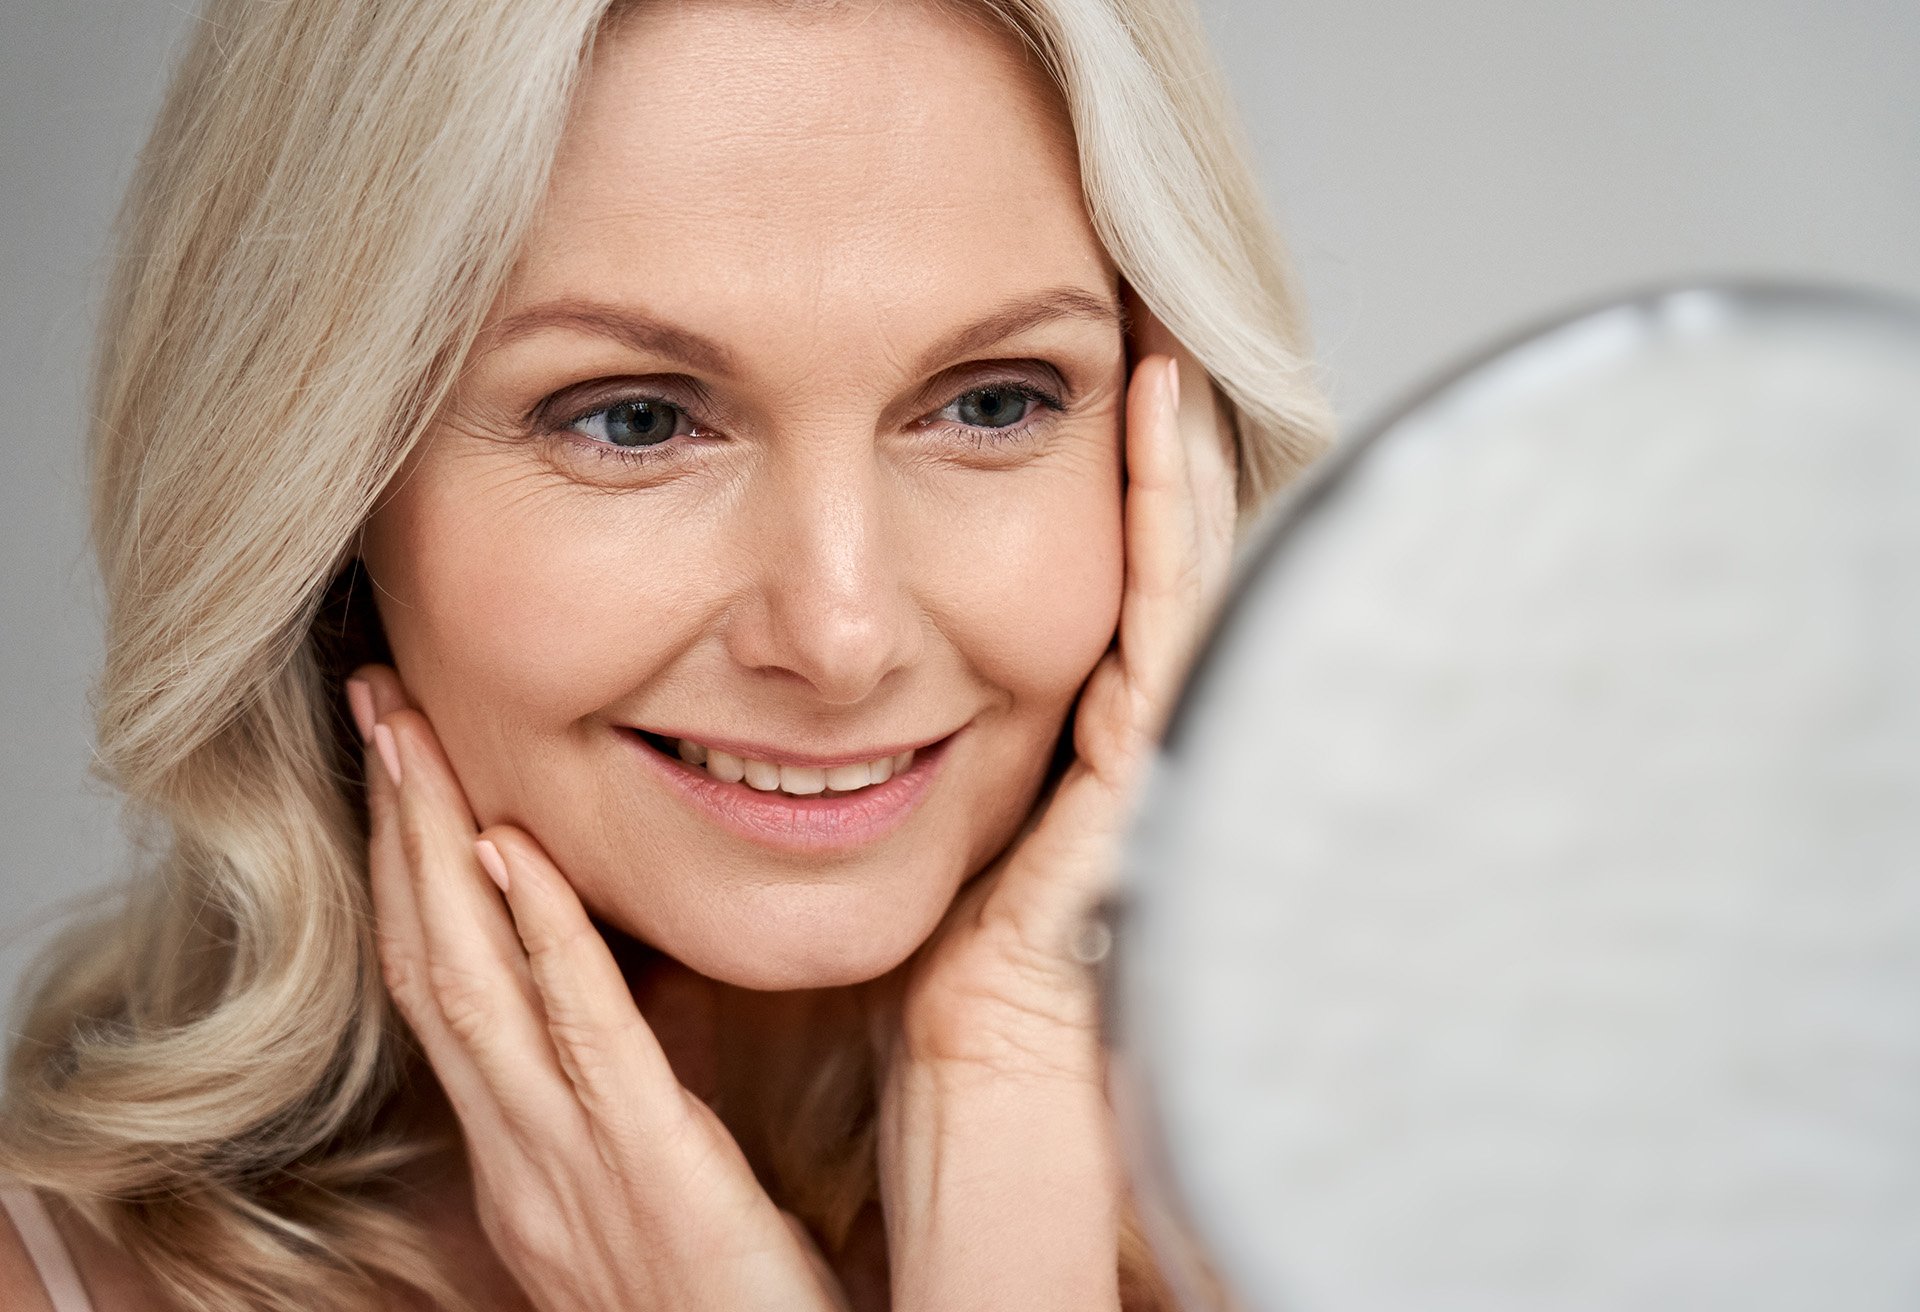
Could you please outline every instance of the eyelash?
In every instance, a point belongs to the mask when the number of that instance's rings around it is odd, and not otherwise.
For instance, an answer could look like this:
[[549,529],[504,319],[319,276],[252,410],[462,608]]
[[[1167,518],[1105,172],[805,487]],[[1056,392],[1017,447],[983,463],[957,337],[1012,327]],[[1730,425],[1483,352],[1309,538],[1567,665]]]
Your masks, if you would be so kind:
[[[714,431],[695,419],[690,406],[660,395],[637,393],[615,397],[566,419],[549,429],[553,436],[580,438],[578,444],[591,448],[599,459],[613,459],[630,465],[650,463],[675,457],[684,445],[678,438],[714,436]],[[1067,406],[1056,396],[1022,381],[1009,379],[980,382],[957,394],[917,423],[926,429],[943,423],[969,436],[977,448],[1018,440],[1030,434],[1042,412],[1063,413]],[[675,410],[689,427],[688,433],[676,433],[655,444],[624,446],[580,432],[579,425],[625,406],[653,404]],[[992,391],[1009,393],[1036,407],[1011,424],[999,427],[971,425],[940,417],[971,395]]]
[[947,411],[955,408],[967,397],[990,391],[1004,392],[1021,398],[1037,408],[1010,424],[997,427],[968,425],[963,422],[949,421],[971,437],[976,447],[1019,440],[1031,432],[1043,412],[1061,413],[1066,409],[1061,399],[1026,383],[1013,380],[999,380],[977,384],[958,394],[921,422],[923,427],[933,427]]
[[[673,458],[680,448],[674,439],[711,436],[712,431],[694,419],[691,407],[663,396],[641,393],[614,397],[603,404],[577,414],[558,425],[554,435],[581,439],[575,444],[590,447],[600,459],[610,458],[629,464],[638,464]],[[614,410],[638,405],[652,405],[671,410],[679,416],[673,433],[656,443],[625,446],[606,440],[598,440],[580,430],[580,426],[597,417],[610,416]],[[678,431],[683,421],[689,431],[683,433]]]

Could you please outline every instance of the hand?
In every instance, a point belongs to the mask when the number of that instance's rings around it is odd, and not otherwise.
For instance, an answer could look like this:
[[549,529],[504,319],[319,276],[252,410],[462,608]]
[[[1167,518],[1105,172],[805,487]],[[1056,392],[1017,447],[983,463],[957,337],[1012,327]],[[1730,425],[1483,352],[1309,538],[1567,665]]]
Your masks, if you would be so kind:
[[480,843],[465,799],[425,717],[408,708],[398,677],[386,667],[366,667],[349,687],[368,750],[371,876],[386,984],[424,1049],[463,1127],[481,1220],[489,1241],[541,1312],[614,1312],[629,1309],[819,1312],[846,1307],[836,1282],[798,1221],[775,1208],[717,1116],[679,1084],[604,943],[570,887],[529,835],[508,827],[491,828]]
[[1135,790],[1197,642],[1229,576],[1237,515],[1231,438],[1205,375],[1149,317],[1139,343],[1154,352],[1135,366],[1127,396],[1126,577],[1116,645],[1094,670],[1079,700],[1074,731],[1076,758],[1030,832],[962,894],[906,975],[882,1098],[882,1176],[899,1308],[1115,1307],[1115,1247],[1121,1189],[1104,1096],[1104,1065],[1092,979],[1072,948],[1112,876]]

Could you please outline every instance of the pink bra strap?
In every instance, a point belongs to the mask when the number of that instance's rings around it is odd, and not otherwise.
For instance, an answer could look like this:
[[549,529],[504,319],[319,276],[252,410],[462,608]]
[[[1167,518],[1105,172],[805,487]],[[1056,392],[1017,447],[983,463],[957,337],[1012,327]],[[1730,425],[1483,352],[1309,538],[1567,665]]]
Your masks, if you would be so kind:
[[0,1185],[0,1204],[8,1214],[44,1284],[55,1312],[93,1312],[92,1304],[80,1280],[69,1250],[44,1203],[34,1191],[9,1181]]

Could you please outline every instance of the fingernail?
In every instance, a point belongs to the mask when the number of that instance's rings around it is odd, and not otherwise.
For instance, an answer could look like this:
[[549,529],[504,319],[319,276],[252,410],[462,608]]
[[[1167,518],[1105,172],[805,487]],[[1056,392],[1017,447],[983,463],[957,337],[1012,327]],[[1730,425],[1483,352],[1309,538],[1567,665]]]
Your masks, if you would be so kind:
[[478,859],[483,868],[504,895],[509,889],[509,874],[503,858],[496,846],[490,840],[480,839],[475,842],[475,851]]
[[401,782],[402,774],[396,739],[391,729],[383,724],[376,724],[371,732],[375,747],[392,781],[397,788]]
[[1181,395],[1180,368],[1177,359],[1170,356],[1168,370],[1168,385],[1172,406],[1176,414],[1179,408]]
[[345,683],[345,690],[351,712],[362,741],[368,741],[373,733],[375,718],[371,688],[364,680],[348,679]]

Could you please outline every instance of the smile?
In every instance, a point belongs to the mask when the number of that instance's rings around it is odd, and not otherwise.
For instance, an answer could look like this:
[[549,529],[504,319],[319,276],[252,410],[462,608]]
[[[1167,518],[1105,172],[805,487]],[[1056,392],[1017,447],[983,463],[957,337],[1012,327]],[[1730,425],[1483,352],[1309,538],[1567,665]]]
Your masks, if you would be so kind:
[[847,795],[881,783],[912,768],[916,751],[909,749],[872,760],[828,767],[782,764],[745,758],[682,737],[675,742],[675,754],[687,764],[704,768],[711,777],[724,783],[743,783],[760,792],[778,791],[794,797]]
[[956,735],[889,753],[876,750],[870,759],[765,759],[786,754],[735,743],[726,748],[685,737],[629,728],[623,734],[638,747],[645,763],[685,801],[723,827],[763,845],[804,853],[844,850],[880,840],[902,824],[924,798]]

